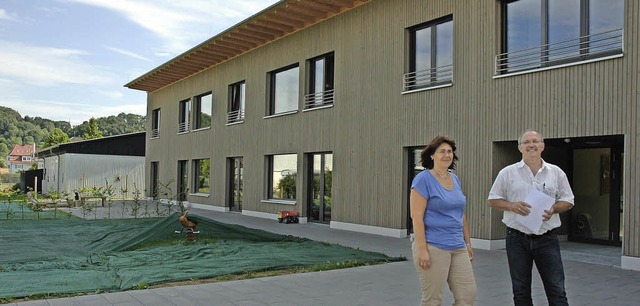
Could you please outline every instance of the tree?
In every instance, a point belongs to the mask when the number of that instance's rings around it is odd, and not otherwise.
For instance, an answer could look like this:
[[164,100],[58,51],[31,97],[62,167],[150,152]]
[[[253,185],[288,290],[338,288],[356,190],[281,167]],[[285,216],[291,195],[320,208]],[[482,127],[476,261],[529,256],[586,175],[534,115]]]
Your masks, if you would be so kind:
[[102,138],[103,136],[102,132],[100,131],[98,127],[98,123],[96,119],[92,117],[89,121],[89,125],[85,128],[83,136],[84,139],[91,139]]
[[46,138],[43,146],[45,147],[49,147],[62,143],[66,143],[70,141],[70,139],[68,135],[63,131],[59,128],[54,128],[48,135]]

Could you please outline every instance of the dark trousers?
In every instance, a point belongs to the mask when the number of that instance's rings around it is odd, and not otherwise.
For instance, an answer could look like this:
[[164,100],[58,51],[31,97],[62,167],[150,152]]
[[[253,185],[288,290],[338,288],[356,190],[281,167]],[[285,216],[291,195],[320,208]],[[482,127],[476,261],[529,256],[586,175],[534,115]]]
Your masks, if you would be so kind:
[[564,284],[565,279],[559,244],[556,231],[551,231],[543,235],[527,235],[514,229],[507,228],[506,247],[512,284],[514,303],[516,306],[527,305],[533,305],[531,294],[532,276],[532,270],[534,261],[545,289],[545,292],[550,306],[559,305],[568,305]]

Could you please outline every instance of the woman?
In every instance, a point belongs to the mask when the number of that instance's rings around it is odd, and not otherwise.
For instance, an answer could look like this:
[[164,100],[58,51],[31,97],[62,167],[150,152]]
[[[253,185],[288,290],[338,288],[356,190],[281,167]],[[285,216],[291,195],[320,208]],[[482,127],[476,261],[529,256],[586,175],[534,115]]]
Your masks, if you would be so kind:
[[451,138],[444,136],[439,136],[432,139],[421,153],[421,164],[426,168],[413,179],[410,200],[410,204],[414,233],[414,240],[412,246],[413,259],[422,285],[422,305],[440,305],[442,301],[442,291],[447,281],[454,297],[454,305],[473,305],[475,300],[477,291],[476,284],[471,264],[473,257],[473,251],[471,247],[468,226],[464,212],[466,198],[462,192],[458,177],[448,169],[455,169],[457,158],[455,142]]

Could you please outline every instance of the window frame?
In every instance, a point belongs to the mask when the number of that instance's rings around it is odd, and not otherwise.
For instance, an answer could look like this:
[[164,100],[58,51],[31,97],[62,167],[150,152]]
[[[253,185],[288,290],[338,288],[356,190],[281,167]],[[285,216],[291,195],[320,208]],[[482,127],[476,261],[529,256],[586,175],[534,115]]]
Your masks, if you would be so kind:
[[[496,58],[495,77],[513,75],[557,68],[613,58],[622,57],[624,53],[624,40],[621,33],[620,47],[603,51],[598,49],[602,47],[591,43],[603,40],[602,36],[593,40],[590,37],[603,34],[598,32],[591,33],[592,20],[599,20],[590,16],[590,7],[592,0],[579,0],[577,11],[579,17],[578,28],[578,37],[572,37],[568,40],[550,41],[552,33],[550,17],[552,11],[548,0],[536,0],[540,5],[540,28],[539,32],[540,40],[539,45],[522,49],[509,50],[509,5],[521,0],[501,0],[500,5],[500,53]],[[500,66],[507,65],[510,58],[502,56],[529,50],[536,51],[538,48],[541,55],[539,59],[524,67],[511,69],[508,65],[504,70]],[[555,44],[557,48],[569,49],[563,53],[572,52],[574,46],[577,55],[558,59],[552,59],[556,56],[551,49]],[[624,34],[624,9],[622,9],[622,26],[621,30]],[[566,43],[571,40],[575,40],[574,44]]]
[[[284,153],[282,154],[275,154],[266,156],[266,192],[265,196],[266,200],[263,202],[268,202],[284,204],[295,204],[297,200],[298,194],[298,176],[297,178],[299,164],[298,157],[297,153]],[[274,163],[277,156],[291,156],[295,157],[295,169],[283,169],[278,171],[282,174],[285,170],[289,170],[290,175],[292,175],[295,183],[293,187],[293,197],[275,197],[276,185],[274,181],[274,174],[276,171]]]
[[191,105],[191,99],[187,98],[179,101],[178,108],[178,133],[186,133],[190,131]]
[[[295,63],[269,72],[268,73],[268,99],[267,112],[266,117],[273,117],[297,113],[299,108],[300,100],[300,67],[299,63]],[[296,99],[295,108],[290,110],[284,110],[276,113],[277,93],[277,76],[281,73],[290,71],[295,69],[297,73],[296,78],[297,82],[295,87]]]
[[[407,68],[408,72],[404,74],[403,81],[403,92],[410,92],[451,86],[453,83],[454,40],[454,18],[453,13],[445,16],[415,25],[407,28],[408,45],[407,60]],[[451,30],[451,46],[450,53],[451,63],[442,66],[438,66],[438,59],[442,57],[439,51],[439,47],[443,44],[438,37],[438,28],[450,24]],[[423,30],[429,30],[429,45],[427,46],[429,50],[429,68],[421,70],[417,70],[418,58],[417,51],[418,45],[417,33]],[[418,79],[428,79],[428,81],[423,81],[419,82]]]
[[247,81],[244,80],[228,85],[228,105],[227,120],[227,124],[232,124],[243,123],[245,119],[246,95],[246,82]]
[[[211,91],[200,94],[194,97],[193,109],[192,114],[193,112],[193,130],[198,130],[211,128],[213,115],[213,95]],[[203,109],[202,106],[202,97],[210,96],[209,114],[208,114],[210,118],[208,126],[202,126]]]
[[[207,195],[207,196],[211,194],[211,158],[203,158],[199,159],[192,159],[192,181],[193,193],[190,194],[199,195]],[[209,161],[209,169],[208,173],[204,176],[205,180],[203,181],[208,184],[201,184],[201,177],[203,174],[202,169],[202,162],[206,160]],[[208,188],[208,192],[203,192],[200,190],[204,188]]]
[[[333,105],[335,93],[335,52],[332,51],[307,60],[307,65],[306,90],[304,98],[304,110],[316,109]],[[318,73],[317,72],[318,64],[321,60],[324,62],[322,72],[322,79],[323,87],[319,92],[316,86]]]
[[160,136],[160,130],[161,108],[152,109],[151,133],[151,139],[159,138]]

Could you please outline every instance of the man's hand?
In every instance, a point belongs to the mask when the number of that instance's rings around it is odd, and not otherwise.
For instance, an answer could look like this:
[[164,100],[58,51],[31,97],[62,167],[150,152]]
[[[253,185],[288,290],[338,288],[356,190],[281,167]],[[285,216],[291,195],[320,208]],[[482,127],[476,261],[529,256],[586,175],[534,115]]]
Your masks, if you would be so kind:
[[530,212],[531,205],[525,202],[519,201],[521,202],[513,202],[513,204],[511,207],[511,211],[515,213],[523,216],[527,216]]
[[544,210],[545,214],[541,215],[543,216],[543,221],[547,221],[556,213],[555,210],[554,206],[553,206],[548,210]]

